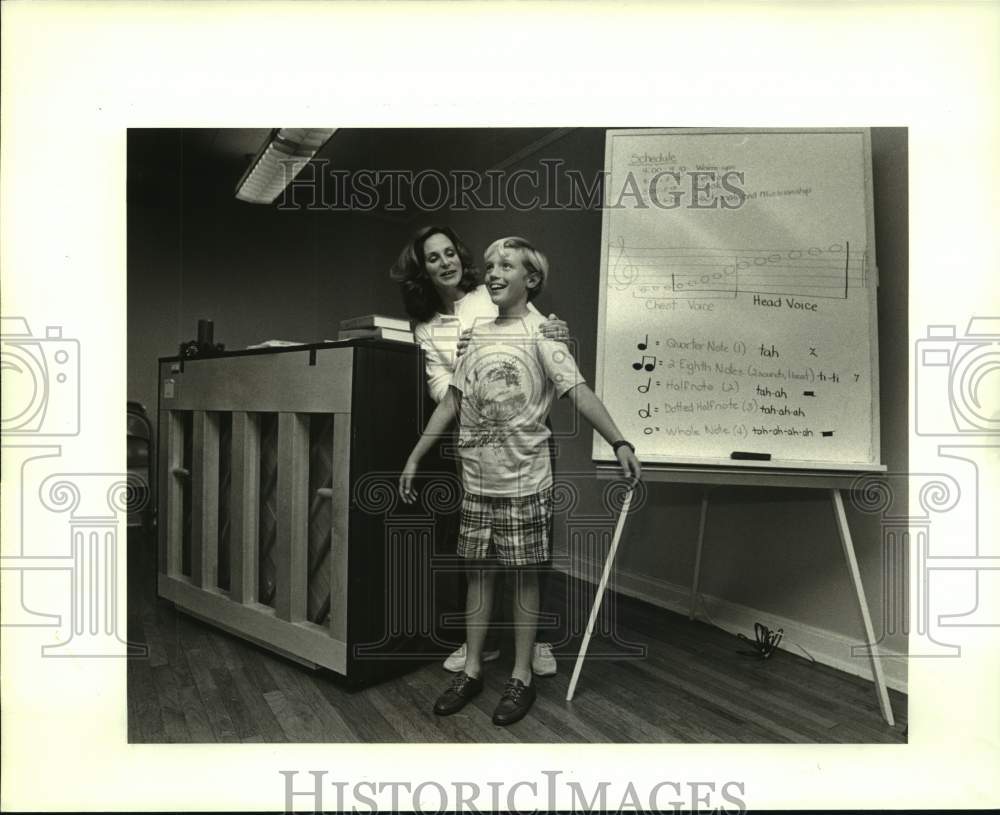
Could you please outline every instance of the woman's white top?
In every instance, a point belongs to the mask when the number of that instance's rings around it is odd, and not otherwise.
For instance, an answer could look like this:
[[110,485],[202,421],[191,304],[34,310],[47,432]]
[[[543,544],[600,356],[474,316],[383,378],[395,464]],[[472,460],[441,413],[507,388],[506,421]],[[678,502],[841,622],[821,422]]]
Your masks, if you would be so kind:
[[[414,330],[415,338],[425,351],[426,373],[429,392],[435,402],[440,402],[446,394],[455,368],[457,343],[462,332],[475,326],[478,321],[494,321],[498,315],[498,307],[492,302],[486,285],[481,285],[468,293],[454,304],[455,315],[438,313],[428,321],[417,325]],[[528,303],[529,312],[539,313],[532,303]]]

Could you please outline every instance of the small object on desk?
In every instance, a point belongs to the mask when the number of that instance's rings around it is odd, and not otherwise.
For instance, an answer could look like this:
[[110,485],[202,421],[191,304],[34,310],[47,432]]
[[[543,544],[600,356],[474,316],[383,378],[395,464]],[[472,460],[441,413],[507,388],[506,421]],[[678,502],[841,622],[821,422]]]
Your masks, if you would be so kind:
[[736,460],[746,460],[769,461],[771,460],[771,454],[767,453],[757,453],[749,452],[735,451],[731,453],[731,459]]
[[343,330],[383,328],[400,331],[410,331],[411,325],[409,320],[402,318],[397,318],[380,315],[366,315],[342,320],[339,327]]
[[225,351],[224,343],[214,343],[214,321],[199,318],[197,331],[198,335],[197,339],[182,342],[179,347],[179,356],[186,359],[209,356]]
[[360,328],[347,330],[343,329],[338,333],[339,340],[360,339],[380,339],[415,344],[414,334],[408,330],[405,331],[401,330],[379,327],[377,328]]
[[260,349],[265,348],[275,348],[292,347],[302,345],[303,343],[295,341],[291,341],[276,339],[271,339],[269,340],[255,344],[246,346],[246,350]]

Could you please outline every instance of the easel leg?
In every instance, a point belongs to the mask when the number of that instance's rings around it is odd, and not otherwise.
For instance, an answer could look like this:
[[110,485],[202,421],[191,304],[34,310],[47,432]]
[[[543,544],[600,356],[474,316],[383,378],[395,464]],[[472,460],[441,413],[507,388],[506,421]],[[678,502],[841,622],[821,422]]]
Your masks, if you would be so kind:
[[894,726],[894,720],[875,640],[872,622],[863,587],[845,512],[842,496],[839,489],[832,489],[831,494],[833,501],[838,530],[848,568],[861,612],[874,678],[877,696],[881,711],[886,721],[890,726]]
[[694,621],[695,615],[700,577],[701,561],[706,526],[709,491],[707,487],[703,492],[701,504],[701,509],[699,530],[696,548],[693,579],[689,604],[689,619]]
[[607,555],[602,575],[580,649],[574,668],[565,701],[572,701],[576,686],[582,667],[607,585],[622,532],[633,494],[631,488],[625,497],[619,518],[617,522],[611,546]]

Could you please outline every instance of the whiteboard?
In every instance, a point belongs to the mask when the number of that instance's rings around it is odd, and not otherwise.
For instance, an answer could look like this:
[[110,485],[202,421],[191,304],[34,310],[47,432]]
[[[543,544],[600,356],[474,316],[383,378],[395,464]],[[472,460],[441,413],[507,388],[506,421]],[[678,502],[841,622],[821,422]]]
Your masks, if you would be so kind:
[[[870,142],[868,130],[725,130],[608,130],[606,148],[596,390],[643,463],[737,467],[880,471],[877,329]],[[616,460],[609,445],[595,432],[592,458],[598,462]]]

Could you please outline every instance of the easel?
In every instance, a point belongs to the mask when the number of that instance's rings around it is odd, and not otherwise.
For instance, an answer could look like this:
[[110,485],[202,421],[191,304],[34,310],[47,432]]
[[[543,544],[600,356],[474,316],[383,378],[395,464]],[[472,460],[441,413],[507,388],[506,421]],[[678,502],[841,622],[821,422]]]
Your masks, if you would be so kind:
[[[826,490],[830,496],[841,545],[861,615],[872,668],[877,700],[884,719],[891,726],[895,725],[875,638],[874,632],[847,520],[841,491],[857,478],[857,473],[795,471],[794,478],[789,478],[788,472],[776,469],[734,470],[730,472],[721,469],[692,467],[659,467],[648,464],[643,471],[644,481],[702,484],[705,488],[702,497],[694,571],[689,604],[689,618],[694,619],[700,579],[701,562],[707,523],[709,489],[713,486],[727,485],[793,487]],[[626,495],[606,560],[584,636],[571,679],[566,699],[572,700],[607,585],[632,498],[631,489]],[[598,478],[619,478],[621,470],[613,465],[598,464]]]

